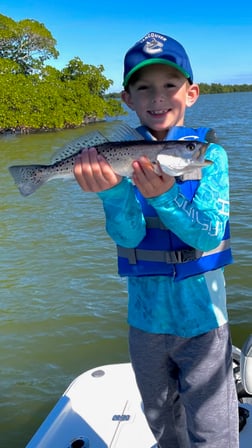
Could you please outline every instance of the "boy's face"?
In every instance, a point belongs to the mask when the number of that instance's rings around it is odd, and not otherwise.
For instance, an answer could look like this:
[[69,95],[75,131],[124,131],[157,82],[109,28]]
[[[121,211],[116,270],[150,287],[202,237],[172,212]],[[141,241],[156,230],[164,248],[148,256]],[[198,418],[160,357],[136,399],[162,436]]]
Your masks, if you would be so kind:
[[122,91],[122,99],[138,116],[142,125],[146,126],[151,130],[153,135],[158,139],[163,139],[166,135],[169,128],[173,126],[182,126],[184,122],[185,109],[193,104],[197,99],[199,95],[199,89],[196,84],[190,85],[184,76],[176,69],[167,65],[161,64],[154,64],[145,67],[136,72],[135,78],[134,82],[129,85],[128,91]]

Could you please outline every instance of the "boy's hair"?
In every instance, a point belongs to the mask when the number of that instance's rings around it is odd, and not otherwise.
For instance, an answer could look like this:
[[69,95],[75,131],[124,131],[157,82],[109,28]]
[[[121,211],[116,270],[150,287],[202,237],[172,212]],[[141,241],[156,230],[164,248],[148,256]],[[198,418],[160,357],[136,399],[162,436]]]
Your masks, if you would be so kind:
[[184,75],[188,80],[191,85],[193,82],[193,74],[188,55],[182,45],[171,37],[154,32],[150,32],[139,41],[131,48],[127,52],[124,59],[124,79],[123,84],[126,89],[132,75],[140,69],[145,66],[153,64],[165,64],[174,67]]

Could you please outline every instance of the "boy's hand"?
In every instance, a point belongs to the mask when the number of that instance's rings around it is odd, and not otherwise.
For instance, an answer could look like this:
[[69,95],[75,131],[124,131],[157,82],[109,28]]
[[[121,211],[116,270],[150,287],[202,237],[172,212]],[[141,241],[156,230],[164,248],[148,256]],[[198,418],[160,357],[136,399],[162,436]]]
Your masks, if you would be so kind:
[[172,177],[164,173],[160,170],[160,175],[155,173],[153,166],[147,157],[142,157],[138,160],[133,162],[133,170],[134,168],[133,176],[133,180],[135,184],[145,198],[150,198],[158,196],[164,193],[170,189],[174,185],[175,181],[174,177]]
[[89,148],[88,150],[84,150],[77,158],[74,167],[74,174],[77,181],[82,189],[87,192],[99,192],[111,188],[117,184],[121,182],[121,176],[116,175],[110,166],[102,156],[98,155],[95,148]]

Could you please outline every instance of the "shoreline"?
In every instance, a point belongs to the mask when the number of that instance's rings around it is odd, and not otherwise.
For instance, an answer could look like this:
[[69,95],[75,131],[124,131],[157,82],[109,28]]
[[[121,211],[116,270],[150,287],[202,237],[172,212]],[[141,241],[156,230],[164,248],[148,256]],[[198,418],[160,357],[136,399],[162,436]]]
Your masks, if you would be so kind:
[[20,127],[21,126],[7,128],[5,129],[0,129],[0,136],[11,135],[33,134],[39,133],[54,132],[70,129],[77,129],[93,123],[97,123],[107,121],[104,119],[98,119],[94,117],[95,118],[89,118],[85,119],[83,123],[79,125],[66,125],[65,127],[59,128],[49,128],[45,127],[39,128],[24,127],[26,126]]

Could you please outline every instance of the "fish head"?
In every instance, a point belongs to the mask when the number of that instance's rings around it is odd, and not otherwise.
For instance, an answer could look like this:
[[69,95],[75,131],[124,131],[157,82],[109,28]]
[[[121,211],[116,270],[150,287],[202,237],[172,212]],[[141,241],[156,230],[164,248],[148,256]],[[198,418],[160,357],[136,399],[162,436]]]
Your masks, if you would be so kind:
[[169,147],[163,149],[158,155],[157,160],[163,172],[172,176],[180,176],[186,173],[194,170],[198,168],[202,168],[212,164],[213,162],[205,159],[206,151],[210,143],[204,143],[197,141],[177,141],[172,149],[169,149]]

